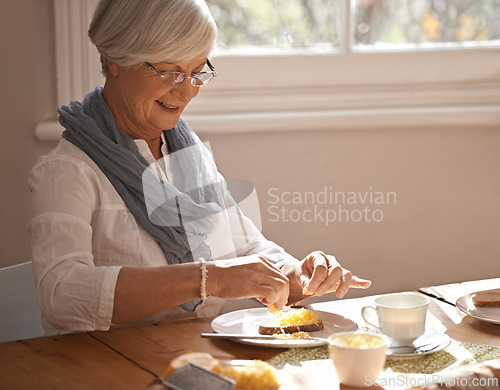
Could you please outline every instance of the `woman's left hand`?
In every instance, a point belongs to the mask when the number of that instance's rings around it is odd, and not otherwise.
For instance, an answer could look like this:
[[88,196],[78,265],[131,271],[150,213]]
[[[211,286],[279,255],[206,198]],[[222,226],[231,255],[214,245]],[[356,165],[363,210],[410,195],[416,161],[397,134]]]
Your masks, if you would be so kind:
[[295,266],[295,277],[290,277],[290,269],[287,275],[292,283],[295,282],[295,286],[291,285],[290,303],[294,303],[310,295],[321,296],[328,292],[336,292],[336,297],[341,298],[345,295],[349,288],[367,288],[371,285],[371,281],[359,278],[355,276],[348,270],[343,268],[337,261],[334,256],[328,255],[320,251],[316,251],[309,254]]

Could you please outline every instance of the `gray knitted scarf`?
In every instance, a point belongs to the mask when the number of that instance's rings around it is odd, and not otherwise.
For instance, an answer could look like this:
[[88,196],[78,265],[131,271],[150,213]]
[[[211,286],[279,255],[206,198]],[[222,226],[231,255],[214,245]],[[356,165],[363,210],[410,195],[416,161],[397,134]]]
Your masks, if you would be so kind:
[[[168,264],[175,264],[191,262],[201,257],[211,260],[210,248],[205,244],[206,237],[212,230],[211,216],[225,208],[223,193],[225,185],[216,168],[211,154],[182,118],[173,129],[164,131],[168,149],[173,178],[171,183],[165,182],[157,172],[140,153],[136,144],[132,138],[117,128],[112,114],[102,96],[102,86],[99,86],[81,102],[74,101],[67,105],[59,108],[59,122],[64,127],[63,138],[75,145],[88,155],[104,173],[123,200],[140,225],[154,237],[164,252]],[[187,311],[194,311],[201,301],[195,300],[180,305]]]

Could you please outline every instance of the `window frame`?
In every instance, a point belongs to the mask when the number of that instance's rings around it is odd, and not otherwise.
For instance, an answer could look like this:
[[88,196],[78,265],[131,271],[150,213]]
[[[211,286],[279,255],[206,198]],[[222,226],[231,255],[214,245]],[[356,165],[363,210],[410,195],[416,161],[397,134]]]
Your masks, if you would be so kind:
[[[339,50],[326,53],[283,52],[274,54],[252,55],[222,53],[214,56],[213,62],[218,72],[217,78],[201,90],[185,111],[184,117],[198,133],[225,133],[276,130],[298,131],[311,130],[371,128],[399,128],[417,126],[463,126],[467,125],[500,126],[500,43],[470,46],[466,44],[449,44],[416,50],[411,48],[372,51],[365,49],[350,49],[349,0],[342,0],[341,46]],[[56,44],[57,100],[58,107],[74,99],[80,99],[96,85],[103,82],[97,51],[87,38],[87,28],[98,0],[73,1],[69,0],[54,0]],[[40,139],[54,139],[60,136],[61,129],[49,122],[37,125],[36,136]],[[306,70],[311,74],[323,76],[310,78],[296,76],[307,75]]]

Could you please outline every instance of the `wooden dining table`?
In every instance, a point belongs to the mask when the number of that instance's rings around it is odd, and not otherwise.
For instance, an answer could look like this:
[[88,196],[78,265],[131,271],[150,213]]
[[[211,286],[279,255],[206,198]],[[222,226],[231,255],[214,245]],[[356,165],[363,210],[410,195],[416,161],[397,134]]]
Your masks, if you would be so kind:
[[[170,322],[158,324],[118,328],[107,331],[98,331],[60,335],[0,343],[0,389],[23,389],[96,389],[145,389],[157,378],[162,376],[172,359],[187,352],[206,352],[220,359],[259,359],[265,361],[286,350],[282,348],[272,348],[241,344],[230,340],[214,340],[200,337],[201,333],[212,332],[211,325],[212,318],[205,318]],[[456,299],[463,295],[474,291],[500,287],[500,278],[420,288],[418,293],[432,296],[427,318],[427,325],[449,336],[452,340],[500,347],[500,325],[482,321],[464,314],[455,307]],[[312,304],[313,309],[331,312],[352,320],[360,326],[366,325],[361,316],[361,308],[372,303],[375,296],[337,300]]]

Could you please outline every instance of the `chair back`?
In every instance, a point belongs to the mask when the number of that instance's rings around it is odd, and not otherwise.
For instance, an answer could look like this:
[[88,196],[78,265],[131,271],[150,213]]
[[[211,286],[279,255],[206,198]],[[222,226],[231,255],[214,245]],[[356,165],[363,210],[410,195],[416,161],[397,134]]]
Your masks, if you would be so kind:
[[42,317],[41,312],[37,303],[34,280],[32,261],[0,269],[0,342],[24,339],[44,336],[45,332],[42,325]]

